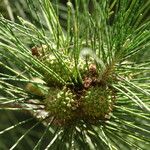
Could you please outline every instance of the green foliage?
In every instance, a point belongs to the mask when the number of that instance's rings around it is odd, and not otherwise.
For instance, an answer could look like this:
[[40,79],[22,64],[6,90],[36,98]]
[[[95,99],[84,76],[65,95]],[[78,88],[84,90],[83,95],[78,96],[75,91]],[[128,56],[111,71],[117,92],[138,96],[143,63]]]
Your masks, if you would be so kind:
[[[74,6],[69,0],[65,6],[56,1],[53,3],[48,0],[28,0],[23,1],[25,8],[25,16],[20,15],[12,21],[8,20],[1,15],[0,20],[0,110],[5,116],[10,111],[17,111],[30,114],[30,119],[22,118],[13,122],[6,127],[0,126],[0,141],[6,142],[8,136],[2,137],[4,135],[21,132],[17,135],[13,137],[7,148],[6,144],[1,144],[0,148],[5,149],[26,149],[26,145],[31,149],[96,149],[109,150],[132,149],[146,150],[150,144],[150,134],[149,130],[150,116],[149,99],[150,95],[149,72],[150,61],[147,56],[140,60],[140,54],[149,55],[150,43],[150,19],[148,15],[150,11],[150,1],[132,0],[127,1],[121,0],[115,0],[111,1],[105,0],[75,0]],[[36,141],[31,140],[32,136],[36,136]],[[38,126],[41,126],[42,131],[38,131]],[[32,118],[36,119],[32,124]],[[11,120],[15,115],[13,114]]]

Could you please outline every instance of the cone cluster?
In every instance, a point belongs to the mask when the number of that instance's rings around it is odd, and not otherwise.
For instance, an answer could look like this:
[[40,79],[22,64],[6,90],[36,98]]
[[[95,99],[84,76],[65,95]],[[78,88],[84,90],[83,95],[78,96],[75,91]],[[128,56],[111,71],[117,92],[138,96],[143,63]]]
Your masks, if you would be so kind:
[[50,116],[55,116],[57,121],[57,122],[61,123],[63,119],[63,123],[62,124],[66,123],[71,122],[77,119],[78,120],[82,119],[91,122],[95,122],[101,119],[101,120],[105,120],[106,118],[106,116],[108,116],[112,109],[112,104],[113,100],[111,94],[111,90],[105,87],[105,89],[102,87],[91,87],[87,90],[83,92],[80,98],[78,96],[78,99],[76,95],[73,91],[66,87],[62,88],[64,89],[60,89],[54,90],[56,89],[50,89],[49,94],[45,100],[45,103],[46,111],[48,111]]
[[[81,60],[79,59],[78,69],[81,74],[83,81],[82,85],[73,85],[73,87],[67,87],[67,85],[59,85],[54,77],[49,75],[44,75],[46,79],[47,85],[49,86],[49,90],[44,99],[45,109],[49,114],[49,116],[54,116],[56,119],[55,123],[56,121],[60,124],[71,122],[78,119],[79,120],[83,120],[81,119],[91,122],[95,122],[95,120],[105,119],[111,111],[112,109],[112,104],[114,100],[114,99],[111,98],[113,97],[112,90],[108,87],[106,82],[103,83],[99,78],[99,74],[97,71],[96,65],[90,61],[89,64],[85,64],[81,58]],[[71,64],[69,59],[63,55],[62,58],[64,62],[58,62],[62,60],[58,60],[54,55],[44,55],[43,57],[39,58],[42,62],[57,74],[63,79],[68,82],[70,81],[69,77],[70,78],[74,71],[74,66],[72,62]],[[68,73],[67,71],[66,69],[68,69]],[[65,65],[66,67],[63,66]],[[77,87],[80,86],[82,87]]]

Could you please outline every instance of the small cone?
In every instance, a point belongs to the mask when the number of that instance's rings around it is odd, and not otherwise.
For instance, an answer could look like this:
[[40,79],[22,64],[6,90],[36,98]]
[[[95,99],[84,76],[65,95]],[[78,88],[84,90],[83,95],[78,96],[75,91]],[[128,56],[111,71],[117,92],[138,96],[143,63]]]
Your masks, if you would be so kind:
[[110,93],[109,90],[104,87],[92,87],[86,91],[86,93],[82,98],[82,102],[83,108],[82,108],[85,115],[86,116],[90,117],[94,119],[95,118],[104,118],[106,114],[108,114],[110,108],[110,104],[111,102],[109,98]]

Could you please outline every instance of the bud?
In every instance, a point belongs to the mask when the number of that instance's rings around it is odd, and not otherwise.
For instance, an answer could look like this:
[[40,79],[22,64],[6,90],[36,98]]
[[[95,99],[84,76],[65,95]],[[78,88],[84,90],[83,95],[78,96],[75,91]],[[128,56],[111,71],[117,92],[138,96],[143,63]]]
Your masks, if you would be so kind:
[[25,88],[29,93],[39,96],[44,96],[44,93],[41,88],[37,85],[38,83],[42,84],[46,83],[44,81],[39,78],[32,78],[32,81],[36,82],[34,83],[28,83]]

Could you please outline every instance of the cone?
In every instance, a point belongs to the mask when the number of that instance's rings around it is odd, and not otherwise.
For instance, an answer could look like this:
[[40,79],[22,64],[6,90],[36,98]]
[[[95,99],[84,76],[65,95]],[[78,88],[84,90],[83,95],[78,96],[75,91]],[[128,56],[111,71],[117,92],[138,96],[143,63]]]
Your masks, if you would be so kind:
[[45,100],[45,103],[46,109],[49,113],[50,115],[54,116],[58,119],[63,119],[68,120],[73,117],[74,101],[74,97],[73,93],[67,88],[65,86],[62,90],[60,89],[52,89],[52,88],[50,89],[49,94]]
[[105,87],[100,87],[96,86],[98,87],[92,87],[87,90],[85,94],[82,98],[82,108],[83,112],[86,117],[94,119],[97,118],[101,119],[105,118],[105,117],[110,111],[110,107],[112,102],[111,101],[110,97],[111,97],[110,95],[111,93],[109,89]]

